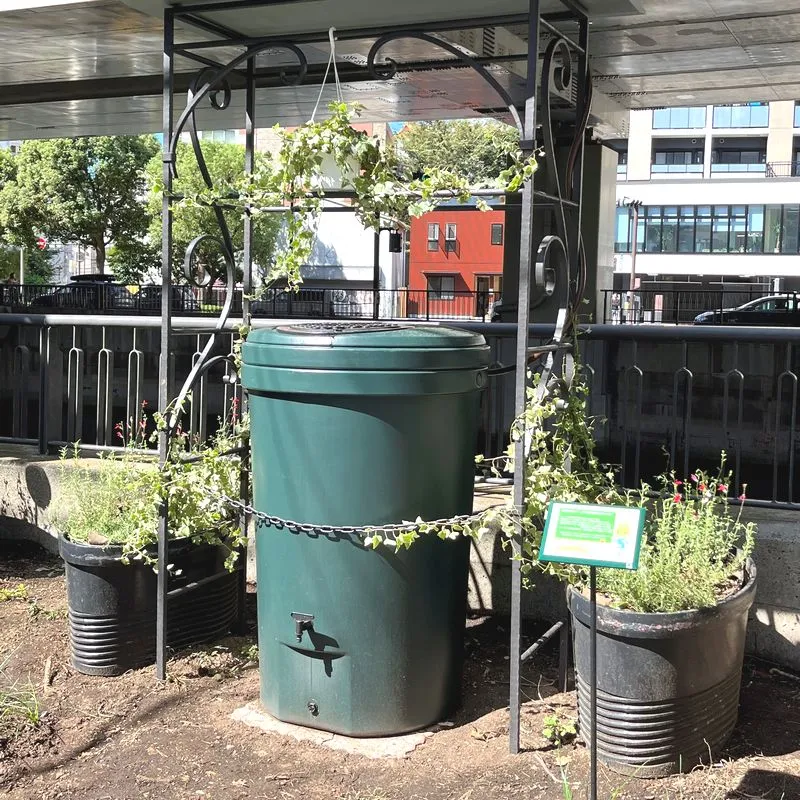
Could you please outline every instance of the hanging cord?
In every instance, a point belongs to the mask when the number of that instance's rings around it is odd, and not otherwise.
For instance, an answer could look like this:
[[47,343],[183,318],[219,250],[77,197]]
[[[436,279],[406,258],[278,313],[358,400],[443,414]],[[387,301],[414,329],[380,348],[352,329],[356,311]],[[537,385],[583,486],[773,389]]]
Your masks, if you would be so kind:
[[330,49],[330,53],[323,80],[320,87],[320,91],[313,110],[310,121],[314,122],[319,105],[321,101],[331,67],[332,65],[333,69],[337,99],[339,103],[344,102],[340,82],[336,60],[336,54],[335,37],[336,27],[330,27],[328,32],[329,36]]

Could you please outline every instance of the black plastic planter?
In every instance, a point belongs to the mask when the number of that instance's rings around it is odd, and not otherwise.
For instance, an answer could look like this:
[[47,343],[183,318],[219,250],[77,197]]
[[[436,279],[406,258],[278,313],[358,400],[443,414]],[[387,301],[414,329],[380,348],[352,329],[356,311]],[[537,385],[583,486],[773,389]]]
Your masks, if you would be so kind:
[[[688,770],[718,752],[736,725],[748,611],[756,597],[756,568],[748,561],[745,586],[713,608],[674,613],[639,613],[598,606],[597,672],[598,682],[597,721],[597,758],[617,772],[644,777],[660,777]],[[589,679],[590,633],[590,603],[586,597],[570,588],[569,601],[573,623],[581,737],[588,742],[590,735],[590,694]]]
[[[122,564],[120,546],[102,547],[74,542],[62,537],[59,541],[59,549],[66,566],[71,663],[79,672],[90,675],[112,676],[153,663],[155,658],[156,608],[156,575],[152,567],[136,562]],[[167,631],[168,646],[176,649],[222,636],[229,631],[237,612],[237,573],[230,573],[168,600]],[[169,576],[168,592],[223,572],[227,551],[222,547],[179,540],[170,543],[170,561],[182,574]]]

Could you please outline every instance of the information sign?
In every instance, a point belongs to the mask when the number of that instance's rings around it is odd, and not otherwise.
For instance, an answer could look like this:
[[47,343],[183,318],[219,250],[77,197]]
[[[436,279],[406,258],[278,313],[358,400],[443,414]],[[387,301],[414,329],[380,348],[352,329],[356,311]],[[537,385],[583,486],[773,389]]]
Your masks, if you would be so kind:
[[639,508],[556,502],[549,504],[539,556],[540,561],[571,563],[584,565],[634,570],[638,568],[639,555],[646,510]]

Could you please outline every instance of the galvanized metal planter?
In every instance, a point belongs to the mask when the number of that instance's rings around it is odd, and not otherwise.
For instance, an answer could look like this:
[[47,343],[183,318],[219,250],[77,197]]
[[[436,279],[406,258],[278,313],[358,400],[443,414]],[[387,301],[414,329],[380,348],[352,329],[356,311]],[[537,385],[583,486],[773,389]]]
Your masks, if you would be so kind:
[[[58,549],[65,562],[66,573],[71,663],[77,671],[90,675],[111,676],[154,663],[156,652],[156,574],[151,566],[135,562],[126,565],[121,562],[121,546],[99,546],[80,543],[61,537]],[[233,572],[169,598],[167,642],[174,649],[224,636],[230,629],[237,615],[237,574]],[[223,547],[178,540],[171,543],[170,557],[180,575],[171,575],[168,589],[172,592],[224,572],[224,563],[227,553]]]
[[[597,758],[616,772],[641,777],[660,777],[685,771],[718,754],[736,724],[748,612],[756,593],[756,570],[752,561],[748,560],[745,586],[713,608],[673,613],[640,613],[597,606],[597,649],[598,691]],[[588,599],[570,587],[569,604],[572,615],[581,735],[587,742],[590,734],[589,693],[589,639],[590,607]]]

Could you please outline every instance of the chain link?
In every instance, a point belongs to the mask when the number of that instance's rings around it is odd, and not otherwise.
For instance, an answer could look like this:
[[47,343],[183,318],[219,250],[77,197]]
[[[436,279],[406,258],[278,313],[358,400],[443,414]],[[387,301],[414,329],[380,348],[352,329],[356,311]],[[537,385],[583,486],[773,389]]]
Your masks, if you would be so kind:
[[443,528],[450,528],[455,525],[468,525],[477,521],[482,517],[484,512],[456,516],[446,519],[438,519],[429,521],[359,526],[336,526],[306,523],[302,523],[268,514],[256,509],[251,505],[223,494],[222,498],[229,506],[255,518],[261,523],[294,533],[318,534],[327,536],[334,535],[354,535],[367,537],[376,534],[390,535],[418,530],[422,525]]

